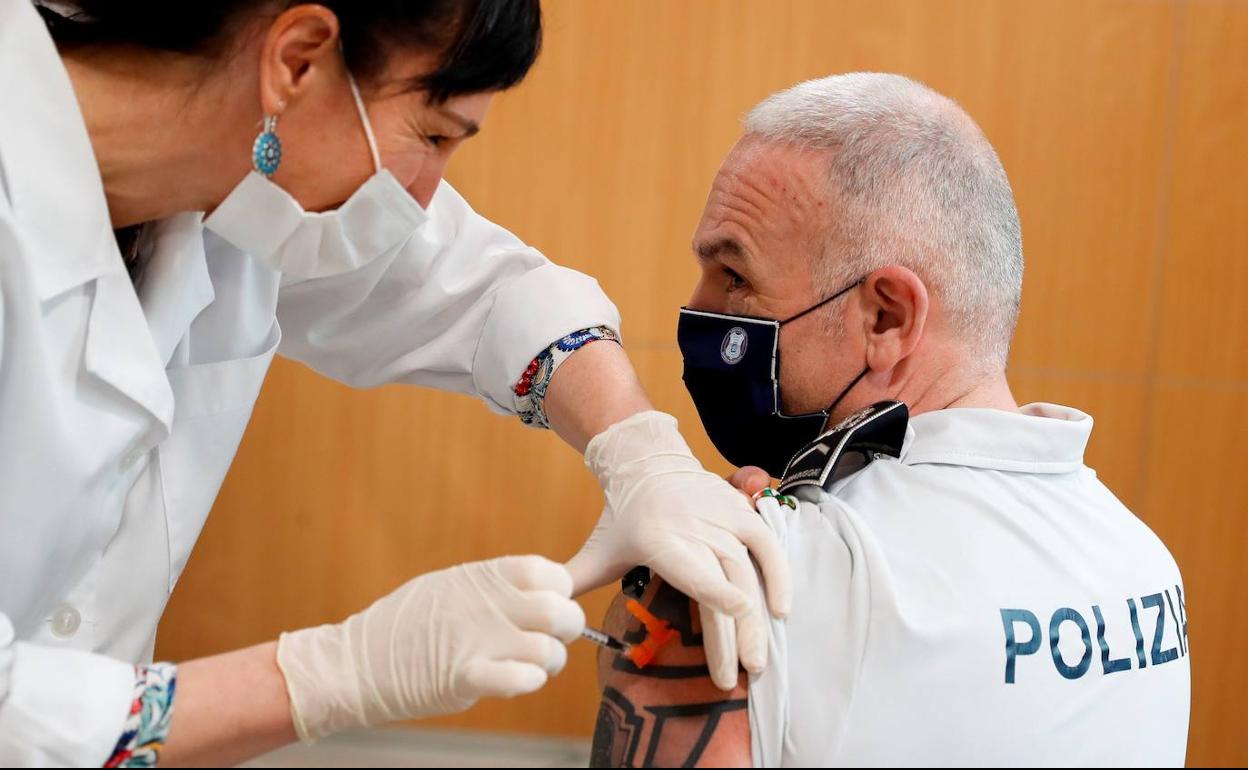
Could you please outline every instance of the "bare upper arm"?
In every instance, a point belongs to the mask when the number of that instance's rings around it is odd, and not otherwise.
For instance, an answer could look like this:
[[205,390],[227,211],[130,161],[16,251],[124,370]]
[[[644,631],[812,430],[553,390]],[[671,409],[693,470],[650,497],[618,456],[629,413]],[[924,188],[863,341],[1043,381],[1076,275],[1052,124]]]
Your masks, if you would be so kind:
[[[747,680],[743,671],[731,692],[720,691],[709,678],[696,604],[655,576],[639,601],[657,617],[668,622],[681,635],[662,648],[651,663],[640,670],[630,661],[604,649],[599,655],[598,670],[603,696],[595,730],[591,767],[682,766],[747,767],[751,765]],[[627,597],[622,594],[610,606],[603,630],[632,644],[646,638],[642,623],[631,615],[625,607]]]

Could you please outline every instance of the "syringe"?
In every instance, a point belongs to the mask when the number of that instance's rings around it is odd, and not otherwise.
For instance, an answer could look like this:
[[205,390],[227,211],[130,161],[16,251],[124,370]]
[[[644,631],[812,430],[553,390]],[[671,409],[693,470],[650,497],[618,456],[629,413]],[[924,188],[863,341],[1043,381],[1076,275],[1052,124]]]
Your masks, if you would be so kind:
[[632,646],[613,637],[602,631],[587,626],[581,633],[581,637],[623,656],[628,657],[632,649]]

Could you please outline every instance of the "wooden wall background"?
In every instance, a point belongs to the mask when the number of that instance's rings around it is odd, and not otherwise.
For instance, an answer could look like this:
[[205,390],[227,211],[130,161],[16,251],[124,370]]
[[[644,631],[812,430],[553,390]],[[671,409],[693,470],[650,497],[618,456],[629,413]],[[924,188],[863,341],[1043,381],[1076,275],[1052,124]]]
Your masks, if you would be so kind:
[[[1248,639],[1248,484],[1243,443],[1248,434],[1248,2],[1233,0],[1051,0],[660,1],[548,0],[546,49],[528,81],[498,101],[483,134],[460,151],[449,177],[478,209],[563,263],[593,274],[622,308],[626,344],[657,406],[679,415],[696,451],[712,468],[725,468],[703,435],[679,378],[674,315],[696,280],[688,243],[714,171],[737,135],[742,115],[762,97],[799,80],[849,70],[890,70],[919,78],[963,103],[996,145],[1013,182],[1022,216],[1027,264],[1022,318],[1012,357],[1011,377],[1020,401],[1046,400],[1075,405],[1097,417],[1088,463],[1169,544],[1186,577],[1193,653],[1192,764],[1248,763],[1248,659],[1239,647]],[[600,494],[578,456],[552,436],[494,416],[468,398],[395,387],[358,393],[281,360],[272,371],[233,470],[162,624],[158,656],[177,659],[255,643],[284,629],[341,618],[421,571],[505,553],[572,554],[597,516]],[[596,710],[591,649],[578,642],[566,672],[541,693],[440,721],[453,726],[588,736]],[[599,616],[608,597],[603,593],[585,600],[590,617]]]

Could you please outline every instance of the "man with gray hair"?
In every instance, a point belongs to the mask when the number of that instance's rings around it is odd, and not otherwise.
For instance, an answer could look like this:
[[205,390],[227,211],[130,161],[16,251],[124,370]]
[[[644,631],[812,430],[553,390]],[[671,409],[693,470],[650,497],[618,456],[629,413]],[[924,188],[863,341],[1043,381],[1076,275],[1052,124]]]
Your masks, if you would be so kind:
[[[677,329],[686,383],[712,442],[741,471],[735,476],[788,551],[794,579],[793,611],[759,639],[740,626],[740,658],[763,673],[739,674],[736,660],[708,659],[700,644],[703,623],[717,622],[644,568],[629,573],[624,592],[605,627],[654,659],[602,656],[604,693],[593,748],[597,765],[1182,765],[1188,725],[1190,678],[1182,578],[1167,548],[1082,463],[1093,420],[1075,409],[1049,404],[1016,405],[1004,372],[1019,307],[1023,264],[1018,214],[1004,169],[979,127],[955,102],[901,75],[857,73],[801,83],[758,104],[714,181],[693,245],[703,274]],[[660,645],[662,621],[678,632],[679,641]]]

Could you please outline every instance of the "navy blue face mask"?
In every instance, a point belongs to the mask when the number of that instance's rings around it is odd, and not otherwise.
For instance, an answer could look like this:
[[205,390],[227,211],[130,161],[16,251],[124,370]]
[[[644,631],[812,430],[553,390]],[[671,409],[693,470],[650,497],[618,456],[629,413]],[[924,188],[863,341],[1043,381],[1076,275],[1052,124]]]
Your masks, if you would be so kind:
[[864,283],[862,278],[800,313],[783,320],[721,314],[681,308],[677,335],[684,362],[683,379],[705,428],[716,449],[734,466],[757,465],[774,477],[780,477],[791,457],[822,433],[832,411],[869,370],[865,368],[825,410],[801,415],[784,415],[779,380],[779,341],[780,327],[801,318]]

